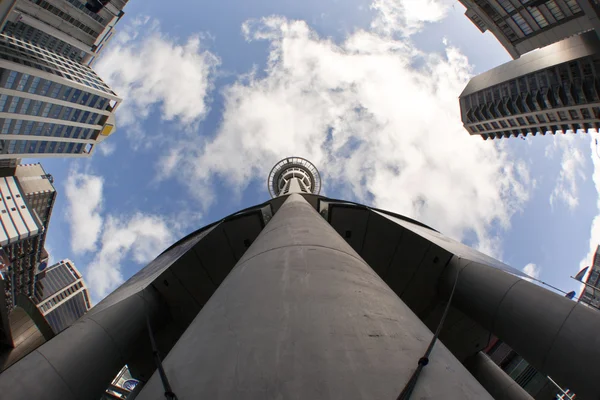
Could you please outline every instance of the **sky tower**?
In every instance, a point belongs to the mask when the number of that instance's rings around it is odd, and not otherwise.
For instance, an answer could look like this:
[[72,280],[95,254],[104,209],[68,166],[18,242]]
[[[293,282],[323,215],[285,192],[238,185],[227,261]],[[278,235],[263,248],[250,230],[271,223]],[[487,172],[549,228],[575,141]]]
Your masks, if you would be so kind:
[[298,157],[287,157],[275,165],[267,180],[272,199],[225,217],[182,238],[85,314],[81,319],[0,374],[0,394],[9,399],[73,400],[98,398],[125,363],[133,377],[140,382],[136,400],[189,399],[390,399],[494,399],[531,400],[531,396],[483,353],[492,336],[499,338],[538,370],[583,398],[600,398],[598,375],[600,312],[531,283],[522,272],[447,237],[427,225],[395,213],[320,195],[321,177],[313,163]]
[[288,157],[276,163],[270,171],[267,184],[269,192],[272,198],[291,193],[310,193],[319,195],[321,187],[321,179],[318,169],[309,161],[300,157]]

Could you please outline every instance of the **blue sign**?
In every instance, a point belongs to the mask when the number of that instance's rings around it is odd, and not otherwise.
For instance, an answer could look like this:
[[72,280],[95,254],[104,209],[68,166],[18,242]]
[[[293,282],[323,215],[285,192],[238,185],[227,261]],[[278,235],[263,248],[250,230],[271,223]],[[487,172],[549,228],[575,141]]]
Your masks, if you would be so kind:
[[48,264],[45,260],[44,262],[40,263],[39,268],[38,266],[38,271],[41,272],[47,268]]
[[139,383],[140,382],[134,379],[131,379],[126,381],[123,384],[123,388],[130,391],[133,391],[135,388]]

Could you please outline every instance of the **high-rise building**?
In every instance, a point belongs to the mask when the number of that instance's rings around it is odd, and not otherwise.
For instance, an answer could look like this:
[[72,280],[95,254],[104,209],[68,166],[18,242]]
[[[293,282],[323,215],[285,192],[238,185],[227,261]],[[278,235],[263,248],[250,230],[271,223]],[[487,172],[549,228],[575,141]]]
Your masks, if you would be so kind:
[[562,390],[556,387],[545,374],[540,372],[519,355],[508,345],[497,338],[493,338],[488,348],[485,352],[489,358],[512,378],[516,384],[523,388],[528,393],[537,400],[555,400]]
[[588,268],[587,277],[584,281],[585,285],[579,298],[579,301],[592,306],[600,310],[600,246],[598,246],[594,255],[591,266]]
[[72,261],[65,259],[54,265],[49,267],[44,273],[44,277],[36,281],[36,289],[33,298],[36,305],[56,334],[65,329],[87,312],[91,306],[88,290],[82,277]]
[[504,138],[572,131],[595,129],[600,128],[600,41],[595,32],[588,32],[564,40],[523,56],[472,78],[460,96],[461,118],[465,128],[471,135],[479,135],[484,139]]
[[92,154],[96,145],[113,133],[115,125],[114,113],[121,99],[87,66],[22,40],[0,33],[0,160],[5,159],[32,157],[86,157]]
[[[2,177],[0,181],[0,223],[2,227],[0,231],[0,246],[6,260],[5,267],[9,290],[12,300],[20,293],[31,296],[33,292],[36,268],[43,248],[42,237],[45,227],[35,211],[28,206],[22,190],[18,184],[18,180],[14,177]],[[13,301],[7,300],[10,309]]]
[[3,292],[3,298],[0,302],[0,343],[12,344],[8,316],[14,309],[20,295],[26,298],[34,296],[36,281],[45,268],[49,257],[44,247],[50,219],[56,196],[52,176],[46,173],[40,164],[27,164],[18,166],[11,170],[12,175],[0,177],[0,238],[0,286]]
[[[135,388],[137,400],[186,398],[253,399],[276,398],[323,399],[395,399],[422,398],[452,400],[505,398],[531,400],[531,396],[483,353],[493,336],[500,338],[536,369],[584,398],[598,398],[597,369],[600,347],[595,345],[600,327],[600,312],[529,282],[523,272],[472,249],[411,218],[349,201],[320,196],[321,178],[313,164],[301,158],[289,157],[276,164],[267,180],[272,199],[229,215],[180,239],[85,314],[79,320],[0,374],[0,393],[13,400],[40,398],[51,400],[100,398],[125,363],[133,378],[140,382]],[[35,371],[36,385],[22,378]]]
[[4,16],[0,27],[0,31],[89,66],[112,37],[114,33],[114,28],[116,24],[125,13],[122,11],[128,0],[112,0],[95,12],[85,5],[90,1],[84,0],[7,0],[3,10],[0,6],[0,16]]
[[535,49],[541,48],[561,40],[587,31],[594,30],[600,34],[600,6],[597,0],[459,0],[467,8],[465,15],[483,32],[488,30],[497,38],[513,59]]

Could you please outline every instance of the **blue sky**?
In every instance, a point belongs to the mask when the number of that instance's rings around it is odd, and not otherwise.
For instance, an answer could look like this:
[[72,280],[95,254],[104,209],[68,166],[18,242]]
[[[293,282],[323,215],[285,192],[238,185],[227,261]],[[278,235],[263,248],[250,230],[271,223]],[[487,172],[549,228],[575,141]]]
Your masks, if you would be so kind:
[[46,170],[54,176],[58,194],[47,241],[53,260],[71,258],[82,272],[97,302],[178,238],[237,210],[267,200],[266,173],[277,160],[289,155],[304,156],[315,163],[323,175],[325,195],[354,200],[410,216],[566,291],[580,288],[569,277],[589,262],[600,236],[598,189],[600,185],[600,158],[595,154],[594,134],[561,135],[491,142],[469,136],[460,123],[457,97],[470,77],[509,60],[508,55],[491,34],[481,34],[463,14],[465,9],[457,2],[428,0],[280,1],[265,0],[183,1],[130,1],[116,35],[94,68],[125,99],[117,113],[118,130],[88,159],[41,160]]

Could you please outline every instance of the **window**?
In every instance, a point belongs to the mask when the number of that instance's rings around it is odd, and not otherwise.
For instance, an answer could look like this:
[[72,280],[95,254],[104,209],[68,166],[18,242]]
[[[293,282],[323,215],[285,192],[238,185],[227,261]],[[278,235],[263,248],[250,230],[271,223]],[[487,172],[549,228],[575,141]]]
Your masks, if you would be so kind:
[[17,72],[15,71],[11,71],[8,78],[7,79],[6,86],[4,86],[8,89],[12,89],[12,87],[15,81],[17,76]]
[[62,85],[56,83],[53,85],[53,89],[50,95],[50,97],[55,98],[57,98],[60,91],[62,87]]
[[498,0],[498,2],[504,10],[508,13],[509,13],[515,10],[515,8],[509,0]]
[[513,21],[516,23],[524,34],[527,35],[531,34],[533,31],[532,29],[522,16],[520,14],[516,14],[512,16]]
[[2,129],[2,134],[8,134],[9,132],[9,127],[12,121],[12,119],[5,119],[4,122]]
[[20,132],[21,127],[23,122],[23,120],[16,120],[15,123],[14,128],[13,126],[12,133],[15,134],[19,134]]
[[75,112],[73,112],[71,119],[71,121],[77,121],[81,113],[81,110],[75,110]]
[[574,14],[578,13],[582,11],[576,0],[565,0],[565,2],[569,8],[572,13]]
[[49,114],[52,104],[47,103],[42,113],[42,117],[47,117]]
[[34,78],[28,90],[29,93],[35,93],[35,90],[36,92],[38,86],[41,79],[40,77],[34,77]]
[[35,100],[31,111],[31,115],[37,116],[39,113],[42,103],[41,101]]
[[25,135],[29,135],[31,132],[33,128],[34,122],[32,121],[28,121],[25,127],[24,133]]
[[31,99],[26,98],[23,102],[20,109],[19,113],[22,114],[26,114],[30,104],[31,103]]
[[62,99],[67,100],[72,90],[72,88],[68,87],[67,87],[62,95]]
[[49,89],[52,82],[47,80],[45,80],[41,90],[40,91],[40,95],[46,95]]
[[57,119],[59,115],[62,110],[63,106],[57,105],[55,104],[52,108],[52,112],[51,117]]
[[0,111],[2,111],[3,110],[5,105],[8,98],[8,96],[3,94],[1,95],[0,96]]
[[546,19],[537,8],[531,8],[533,9],[529,9],[529,11],[532,16],[533,17],[540,28],[543,28],[549,25],[548,21]]
[[561,20],[565,18],[564,14],[556,3],[555,0],[550,0],[545,3],[545,4],[548,9],[553,16],[557,21]]
[[10,105],[8,111],[9,113],[13,113],[17,110],[16,109],[19,99],[18,97],[13,97]]
[[21,91],[23,91],[25,87],[30,76],[29,74],[23,74],[16,89],[16,90]]

